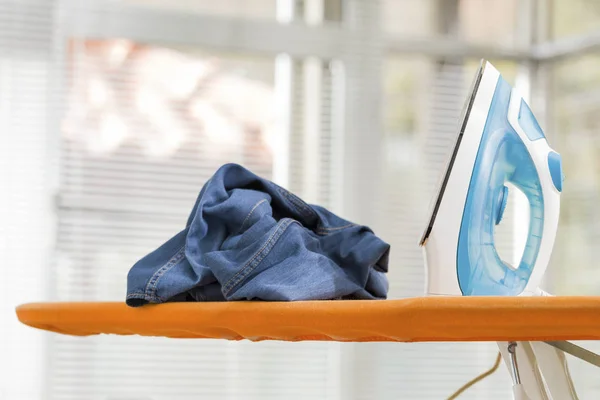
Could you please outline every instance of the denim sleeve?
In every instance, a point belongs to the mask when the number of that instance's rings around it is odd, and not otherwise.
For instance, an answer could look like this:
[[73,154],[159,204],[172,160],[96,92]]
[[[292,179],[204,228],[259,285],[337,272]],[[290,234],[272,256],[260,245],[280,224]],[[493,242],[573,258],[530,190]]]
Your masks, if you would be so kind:
[[143,305],[147,303],[163,303],[180,296],[195,288],[204,287],[204,291],[197,291],[191,297],[204,297],[202,293],[207,290],[216,299],[222,299],[221,295],[215,294],[214,287],[210,287],[218,282],[211,270],[205,265],[197,265],[193,268],[186,247],[187,228],[176,235],[157,249],[140,260],[130,269],[128,276],[128,283],[126,300],[127,304],[134,307]]
[[133,306],[170,301],[214,301],[251,299],[274,300],[303,300],[349,298],[378,299],[385,298],[388,290],[386,273],[388,261],[389,245],[381,240],[367,227],[355,224],[336,215],[321,207],[309,205],[295,195],[271,182],[257,176],[239,165],[227,164],[219,169],[201,190],[184,229],[157,249],[140,260],[131,269],[128,276],[127,304]]
[[178,265],[182,263],[187,263],[185,256],[185,242],[188,230],[185,229],[166,242],[156,250],[139,260],[130,270],[127,278],[128,282],[126,302],[131,306],[139,306],[149,302],[154,303],[164,302],[165,297],[157,295],[157,288],[160,281],[164,274]]
[[[228,300],[243,300],[258,299],[276,301],[322,300],[350,298],[367,299],[385,299],[388,291],[388,282],[384,271],[376,267],[380,261],[385,262],[390,247],[368,231],[361,231],[359,227],[330,234],[317,234],[307,230],[295,220],[283,219],[278,222],[274,228],[269,231],[267,239],[260,241],[266,244],[250,257],[246,263],[231,271],[223,288],[223,292]],[[382,268],[387,270],[387,264]]]

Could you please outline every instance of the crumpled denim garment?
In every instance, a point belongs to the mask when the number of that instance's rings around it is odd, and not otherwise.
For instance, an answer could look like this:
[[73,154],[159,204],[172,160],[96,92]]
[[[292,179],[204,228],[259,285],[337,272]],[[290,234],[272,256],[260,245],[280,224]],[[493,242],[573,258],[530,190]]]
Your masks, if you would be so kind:
[[354,224],[339,217],[321,207],[307,204],[292,193],[236,164],[226,164],[219,169],[203,187],[190,214],[185,229],[136,263],[129,272],[126,302],[131,306],[172,301],[205,301],[250,300],[285,301],[344,299],[385,299],[388,291],[387,271],[390,246],[379,238],[367,227]]

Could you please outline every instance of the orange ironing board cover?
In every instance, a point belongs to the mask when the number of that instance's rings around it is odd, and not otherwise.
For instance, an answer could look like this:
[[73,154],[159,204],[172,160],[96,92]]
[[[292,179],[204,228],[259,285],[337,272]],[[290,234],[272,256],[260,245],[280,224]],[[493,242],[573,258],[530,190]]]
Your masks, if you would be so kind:
[[131,308],[120,302],[36,303],[21,305],[16,309],[19,321],[32,327],[64,334],[80,336],[102,334],[161,336],[173,338],[214,338],[234,340],[248,339],[252,341],[269,340],[297,341],[304,340],[319,340],[351,342],[388,341],[397,342],[446,341],[572,340],[600,340],[600,297],[583,297],[420,297],[396,300],[356,301],[264,302],[172,303]]

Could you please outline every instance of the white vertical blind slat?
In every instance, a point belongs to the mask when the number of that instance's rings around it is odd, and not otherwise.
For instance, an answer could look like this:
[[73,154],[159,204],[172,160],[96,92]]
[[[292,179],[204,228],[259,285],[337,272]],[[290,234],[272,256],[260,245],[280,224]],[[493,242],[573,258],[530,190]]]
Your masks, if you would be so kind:
[[48,173],[48,112],[44,98],[50,85],[52,14],[53,1],[0,1],[0,254],[2,261],[0,268],[0,377],[0,398],[9,400],[41,398],[43,391],[42,385],[32,385],[31,382],[43,382],[46,372],[42,365],[45,346],[43,335],[20,324],[15,317],[14,308],[25,301],[46,300],[47,259],[51,254],[52,235],[51,204],[49,200]]

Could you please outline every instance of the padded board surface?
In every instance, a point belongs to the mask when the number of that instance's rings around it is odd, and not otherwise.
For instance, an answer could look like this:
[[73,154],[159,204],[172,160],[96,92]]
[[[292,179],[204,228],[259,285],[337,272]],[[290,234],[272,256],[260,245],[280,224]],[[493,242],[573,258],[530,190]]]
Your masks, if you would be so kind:
[[356,342],[381,341],[409,342],[426,341],[497,341],[522,340],[600,340],[600,297],[423,297],[397,300],[356,301],[265,302],[171,303],[131,308],[120,302],[60,303],[32,303],[19,306],[16,311],[20,322],[33,327],[63,334],[82,336],[100,334],[163,336],[174,338],[216,338],[234,340],[282,340],[287,341],[320,340]]

